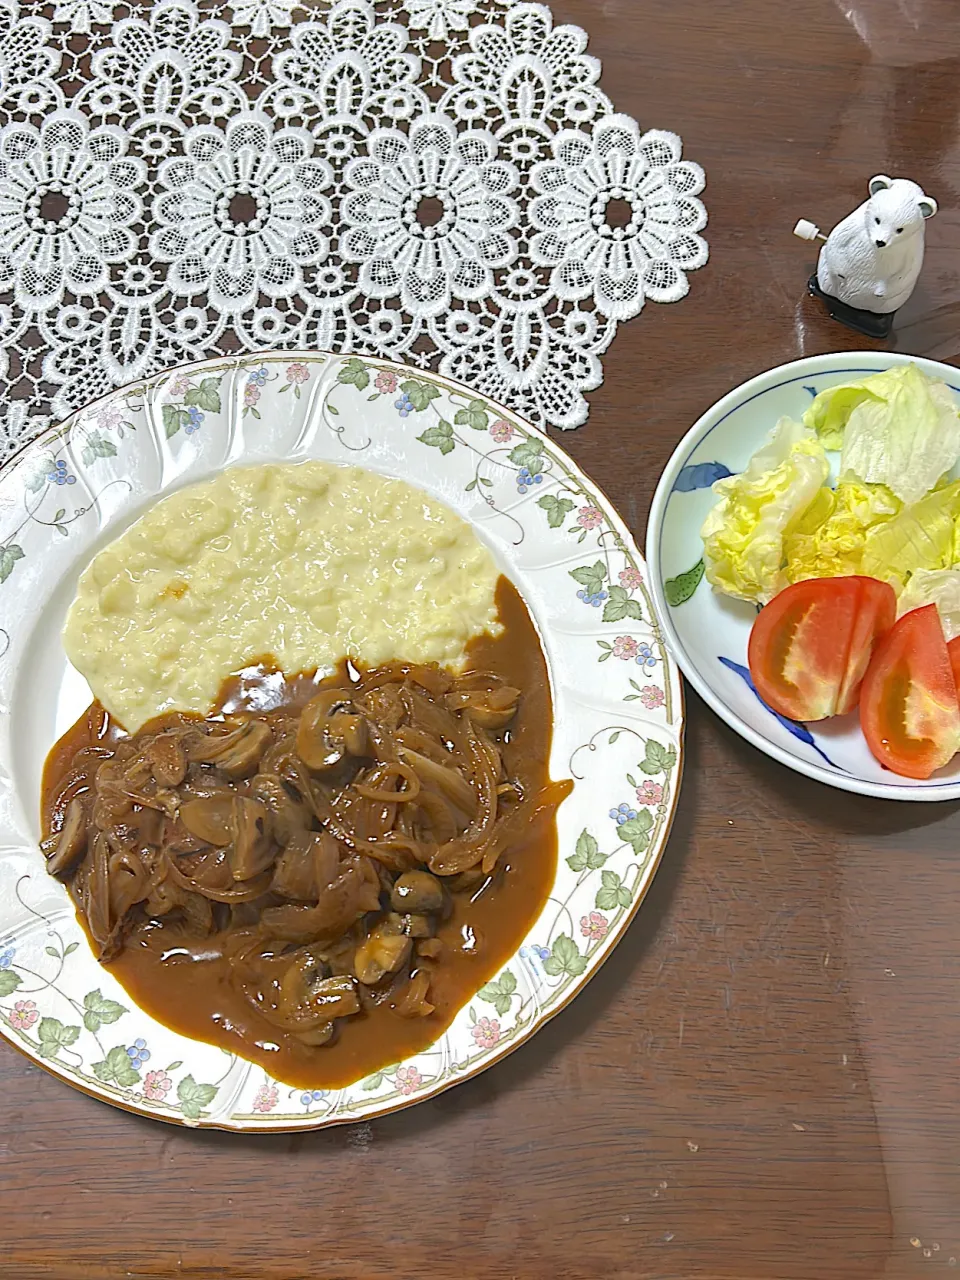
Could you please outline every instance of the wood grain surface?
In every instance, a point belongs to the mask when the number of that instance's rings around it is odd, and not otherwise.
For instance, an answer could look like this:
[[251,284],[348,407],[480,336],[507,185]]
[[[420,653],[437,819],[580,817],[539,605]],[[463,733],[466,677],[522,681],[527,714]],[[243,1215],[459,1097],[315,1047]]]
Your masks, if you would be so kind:
[[[687,761],[677,821],[653,888],[622,944],[583,996],[505,1063],[433,1101],[383,1121],[297,1137],[243,1137],[170,1128],[118,1112],[61,1084],[5,1047],[0,1050],[0,1277],[269,1280],[637,1280],[949,1276],[960,1264],[960,864],[957,805],[909,805],[857,799],[794,776],[743,743],[690,695]],[[619,332],[587,425],[562,441],[612,497],[641,541],[656,478],[682,433],[716,398],[753,373],[804,354],[871,345],[831,323],[804,291],[815,253],[790,233],[800,215],[829,227],[865,197],[867,179],[876,172],[913,177],[939,200],[919,290],[897,319],[893,348],[953,361],[959,353],[960,9],[956,0],[554,0],[555,17],[586,26],[617,109],[682,134],[686,153],[706,166],[711,259],[681,304],[648,308]]]

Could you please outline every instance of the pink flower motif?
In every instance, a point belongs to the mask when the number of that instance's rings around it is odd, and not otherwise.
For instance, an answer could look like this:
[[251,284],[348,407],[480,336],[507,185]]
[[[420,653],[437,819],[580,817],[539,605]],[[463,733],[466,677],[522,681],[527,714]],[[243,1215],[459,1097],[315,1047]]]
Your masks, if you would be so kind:
[[143,1091],[146,1098],[153,1100],[163,1101],[172,1086],[172,1080],[164,1070],[148,1071],[144,1078]]
[[252,1104],[252,1111],[259,1113],[269,1113],[278,1103],[278,1090],[275,1085],[264,1083],[258,1089]]
[[391,394],[397,390],[398,384],[397,376],[392,371],[382,370],[378,374],[375,380],[376,389],[383,394]]
[[398,1091],[404,1095],[410,1095],[416,1091],[422,1083],[422,1077],[419,1071],[413,1066],[399,1066],[396,1072],[396,1083]]
[[491,1048],[497,1044],[500,1038],[500,1025],[498,1020],[482,1016],[472,1028],[471,1033],[476,1043],[480,1048],[487,1049]]
[[660,803],[663,797],[663,788],[661,784],[652,781],[648,779],[644,781],[641,787],[637,788],[636,793],[638,801],[641,805],[655,805]]
[[609,926],[607,918],[598,911],[593,911],[581,918],[580,925],[581,932],[584,937],[600,942],[606,936]]
[[642,586],[644,580],[640,571],[632,567],[628,567],[619,573],[619,581],[621,586],[628,591],[632,591],[638,589]]
[[180,373],[174,377],[169,386],[169,392],[170,396],[176,398],[184,396],[192,385],[190,375],[184,373]]
[[613,654],[618,658],[625,660],[632,660],[637,656],[638,650],[638,643],[634,638],[627,636],[620,636],[615,639],[613,647]]
[[254,405],[259,401],[261,394],[260,388],[254,383],[248,381],[245,387],[244,394],[244,403],[246,407],[250,407]]
[[286,375],[288,382],[297,385],[305,383],[310,378],[310,372],[307,366],[299,361],[287,366]]
[[494,422],[489,429],[491,435],[496,442],[501,443],[505,443],[509,441],[515,433],[515,429],[508,421],[500,419]]
[[96,420],[97,426],[103,430],[111,430],[117,428],[121,423],[123,419],[123,413],[119,406],[115,405],[109,405],[98,412]]
[[597,528],[603,521],[603,514],[597,507],[590,505],[580,508],[577,517],[577,522],[583,529],[590,530]]
[[649,685],[641,690],[639,697],[644,706],[651,710],[656,709],[664,705],[665,699],[663,690],[659,686]]
[[39,1015],[34,1001],[28,1000],[26,1001],[17,1001],[9,1017],[10,1025],[16,1029],[25,1030],[29,1028],[37,1021]]

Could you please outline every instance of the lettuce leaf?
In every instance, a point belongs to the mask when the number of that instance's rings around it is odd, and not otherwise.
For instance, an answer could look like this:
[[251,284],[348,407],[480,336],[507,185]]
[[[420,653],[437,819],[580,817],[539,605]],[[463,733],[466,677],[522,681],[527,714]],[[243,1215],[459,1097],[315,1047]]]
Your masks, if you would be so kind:
[[926,377],[914,364],[899,366],[857,382],[827,389],[818,395],[804,415],[804,424],[816,430],[825,448],[842,449],[841,472],[850,472],[863,482],[884,484],[906,504],[918,502],[960,459],[960,416],[952,393],[944,382]]
[[821,489],[811,506],[784,540],[787,579],[792,582],[810,578],[840,576],[860,573],[862,556],[867,533],[875,525],[886,522],[900,510],[901,504],[886,486],[862,484],[851,477],[843,477],[835,490]]
[[914,609],[933,603],[937,605],[945,637],[948,642],[960,634],[960,569],[927,570],[922,568],[915,571],[898,599],[898,617]]
[[889,520],[870,529],[866,535],[861,563],[861,573],[892,583],[899,596],[912,574],[919,570],[940,570],[952,567],[954,551],[954,525],[960,514],[960,481],[955,481],[903,509]]
[[845,428],[853,410],[865,401],[883,402],[882,393],[871,390],[872,376],[864,381],[832,387],[818,394],[802,416],[803,424],[816,432],[825,449],[839,452],[843,445]]
[[704,544],[705,575],[714,587],[730,596],[766,604],[784,584],[784,538],[814,501],[830,470],[823,448],[813,431],[787,418],[782,418],[742,473],[716,482],[713,489],[719,500],[706,519],[701,531]]

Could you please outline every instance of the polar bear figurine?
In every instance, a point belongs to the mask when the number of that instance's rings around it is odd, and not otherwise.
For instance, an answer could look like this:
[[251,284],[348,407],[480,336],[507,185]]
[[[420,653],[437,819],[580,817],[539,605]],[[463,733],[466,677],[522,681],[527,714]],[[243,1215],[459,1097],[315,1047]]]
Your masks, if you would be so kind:
[[820,251],[816,280],[821,290],[851,307],[880,314],[891,314],[905,303],[914,289],[923,261],[925,220],[937,213],[937,203],[916,183],[907,179],[876,175],[870,181],[868,199],[833,228]]

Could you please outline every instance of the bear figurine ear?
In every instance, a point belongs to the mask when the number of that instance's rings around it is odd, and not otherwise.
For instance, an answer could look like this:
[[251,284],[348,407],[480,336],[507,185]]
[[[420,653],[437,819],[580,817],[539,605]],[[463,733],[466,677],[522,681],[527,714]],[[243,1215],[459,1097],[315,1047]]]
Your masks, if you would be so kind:
[[883,190],[892,187],[892,179],[885,175],[881,174],[872,177],[869,183],[869,194],[872,196]]
[[924,194],[918,201],[918,207],[924,218],[929,219],[937,213],[938,207],[936,200]]

